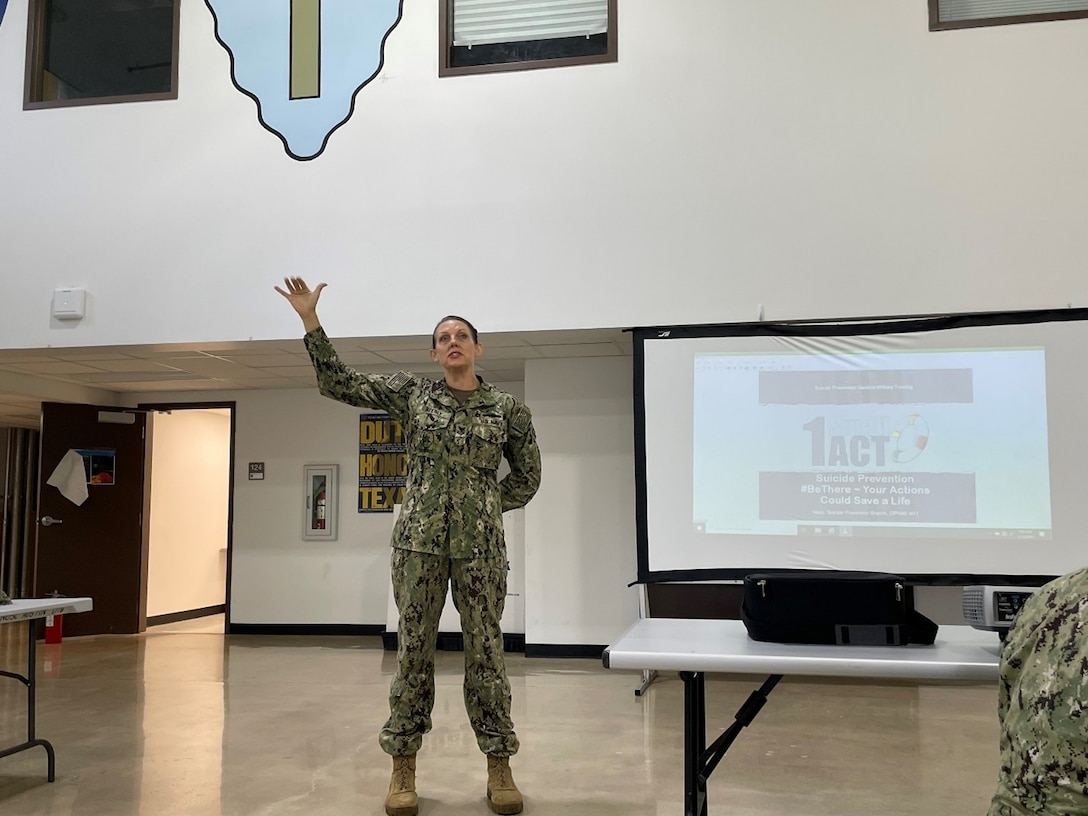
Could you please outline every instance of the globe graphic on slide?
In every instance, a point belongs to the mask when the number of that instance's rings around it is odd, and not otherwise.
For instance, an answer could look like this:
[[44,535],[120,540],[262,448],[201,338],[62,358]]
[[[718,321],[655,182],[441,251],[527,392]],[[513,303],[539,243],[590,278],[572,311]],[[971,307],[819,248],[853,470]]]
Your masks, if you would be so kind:
[[920,456],[927,446],[929,439],[929,430],[927,421],[919,414],[912,414],[896,426],[891,435],[892,453],[892,460],[897,463],[904,463],[912,461]]

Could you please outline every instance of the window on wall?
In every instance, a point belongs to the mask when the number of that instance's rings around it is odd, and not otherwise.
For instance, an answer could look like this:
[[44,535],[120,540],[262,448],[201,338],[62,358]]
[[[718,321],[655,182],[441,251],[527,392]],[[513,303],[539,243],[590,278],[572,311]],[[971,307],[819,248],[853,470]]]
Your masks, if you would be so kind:
[[24,109],[177,98],[177,78],[180,0],[29,0],[28,39],[24,102]]
[[1083,18],[1088,18],[1088,0],[929,0],[929,27],[931,31],[986,26]]
[[617,61],[617,0],[440,0],[440,76],[519,70]]

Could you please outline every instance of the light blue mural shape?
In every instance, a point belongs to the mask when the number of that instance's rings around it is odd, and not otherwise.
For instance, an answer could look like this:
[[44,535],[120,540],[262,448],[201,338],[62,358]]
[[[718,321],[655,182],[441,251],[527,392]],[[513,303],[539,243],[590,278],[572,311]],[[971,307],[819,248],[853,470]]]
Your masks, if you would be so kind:
[[204,0],[214,17],[216,38],[230,54],[232,80],[237,88],[256,102],[259,123],[280,138],[288,155],[297,160],[310,160],[321,154],[333,132],[353,115],[357,93],[377,75],[383,66],[385,41],[401,19],[403,0],[320,0],[320,96],[291,99],[291,0]]

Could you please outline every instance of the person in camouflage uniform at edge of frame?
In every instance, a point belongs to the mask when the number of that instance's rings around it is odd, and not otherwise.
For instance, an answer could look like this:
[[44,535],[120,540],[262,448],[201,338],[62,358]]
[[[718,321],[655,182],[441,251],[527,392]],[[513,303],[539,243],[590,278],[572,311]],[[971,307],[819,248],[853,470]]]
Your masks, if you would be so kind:
[[[407,441],[408,475],[402,510],[392,535],[391,569],[394,597],[399,613],[397,670],[390,689],[390,716],[378,738],[382,749],[393,756],[393,772],[385,806],[387,816],[414,816],[419,812],[415,783],[416,755],[430,726],[434,697],[434,652],[448,583],[462,622],[465,663],[464,699],[469,719],[488,766],[487,799],[493,813],[520,814],[524,802],[510,772],[509,759],[520,748],[510,715],[511,694],[505,668],[500,622],[505,602],[508,566],[501,513],[524,506],[540,486],[541,459],[528,407],[484,381],[475,374],[474,360],[482,351],[475,328],[466,320],[452,315],[442,319],[432,334],[431,359],[441,363],[445,379],[433,381],[402,372],[392,375],[363,374],[341,363],[315,312],[324,282],[311,291],[302,278],[285,278],[286,290],[275,287],[301,316],[306,333],[304,338],[323,395],[354,406],[384,410],[401,423]],[[504,456],[511,472],[499,483],[496,473]]]
[[1001,723],[999,783],[989,808],[989,816],[1070,816],[1088,813],[1088,567],[1061,577],[1043,586],[1025,602],[1006,636],[1001,657],[999,697],[999,718]]

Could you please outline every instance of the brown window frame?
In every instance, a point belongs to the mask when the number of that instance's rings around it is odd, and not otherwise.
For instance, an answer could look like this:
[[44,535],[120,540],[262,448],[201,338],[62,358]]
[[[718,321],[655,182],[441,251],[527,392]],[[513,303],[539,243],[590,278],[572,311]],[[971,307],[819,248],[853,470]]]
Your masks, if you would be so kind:
[[173,0],[173,40],[172,44],[170,90],[163,92],[56,100],[43,100],[43,85],[42,76],[44,71],[47,0],[29,0],[23,110],[30,110],[163,100],[173,100],[178,98],[178,87],[180,40],[180,9],[182,0]]
[[955,30],[967,28],[984,27],[1029,23],[1079,19],[1088,18],[1088,10],[1017,15],[967,20],[943,21],[939,20],[939,0],[928,0],[929,22],[929,31]]
[[591,64],[613,63],[618,61],[617,8],[618,0],[607,0],[607,51],[603,54],[547,59],[528,60],[468,66],[452,66],[451,61],[453,13],[451,8],[456,0],[439,0],[439,76],[443,77],[517,71]]

